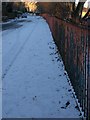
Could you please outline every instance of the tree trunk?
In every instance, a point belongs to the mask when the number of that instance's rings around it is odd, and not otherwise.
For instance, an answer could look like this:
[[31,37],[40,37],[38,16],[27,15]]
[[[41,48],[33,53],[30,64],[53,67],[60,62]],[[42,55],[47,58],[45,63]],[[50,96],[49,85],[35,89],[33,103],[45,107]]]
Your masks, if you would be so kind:
[[85,2],[87,1],[85,0],[82,1],[84,2],[80,2],[82,0],[80,0],[77,6],[73,13],[73,16],[76,18],[81,18],[82,12],[83,7]]

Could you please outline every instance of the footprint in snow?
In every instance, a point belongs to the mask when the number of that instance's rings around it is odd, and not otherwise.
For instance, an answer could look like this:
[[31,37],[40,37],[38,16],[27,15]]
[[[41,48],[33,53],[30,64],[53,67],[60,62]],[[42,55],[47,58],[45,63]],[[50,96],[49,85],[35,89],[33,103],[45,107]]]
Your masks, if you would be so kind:
[[71,92],[71,89],[67,90],[70,92]]
[[53,55],[55,53],[50,53],[50,55]]
[[26,97],[27,96],[23,96],[22,99],[25,99]]
[[79,116],[82,116],[81,112]]
[[61,76],[63,75],[58,75]]
[[64,96],[60,97],[63,98],[63,97]]
[[52,115],[54,114],[49,114]]
[[79,111],[80,111],[78,106],[75,106],[75,108]]
[[57,54],[59,52],[57,51],[53,54]]
[[34,102],[37,98],[37,96],[35,96],[31,99],[33,99]]
[[57,62],[60,61],[58,57]]
[[59,105],[61,102],[62,101],[59,101]]
[[57,89],[56,91],[59,92],[61,90]]
[[49,46],[50,49],[54,49],[54,47]]
[[64,71],[64,75],[67,75],[66,71],[65,73]]
[[60,107],[63,109],[66,109],[70,104],[70,102],[68,100],[65,105],[65,106]]

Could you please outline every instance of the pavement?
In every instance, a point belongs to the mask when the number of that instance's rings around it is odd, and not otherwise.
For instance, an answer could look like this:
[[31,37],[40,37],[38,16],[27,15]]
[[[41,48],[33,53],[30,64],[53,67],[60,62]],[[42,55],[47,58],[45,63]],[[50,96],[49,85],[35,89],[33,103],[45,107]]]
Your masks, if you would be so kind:
[[73,93],[73,88],[70,83],[70,80],[66,71],[61,57],[59,53],[52,37],[52,34],[47,23],[46,22],[42,17],[32,16],[27,16],[29,17],[23,20],[24,19],[22,19],[16,23],[10,23],[6,25],[3,25],[2,38],[2,92],[2,116],[5,118],[80,118],[81,116],[80,112],[78,109]]

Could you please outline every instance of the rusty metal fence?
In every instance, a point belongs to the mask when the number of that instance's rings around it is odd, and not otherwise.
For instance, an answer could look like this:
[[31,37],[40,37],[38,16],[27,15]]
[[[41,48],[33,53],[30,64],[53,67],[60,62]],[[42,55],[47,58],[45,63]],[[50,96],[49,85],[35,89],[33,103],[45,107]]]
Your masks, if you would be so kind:
[[87,25],[83,26],[84,25],[79,25],[73,24],[68,21],[64,21],[60,19],[54,17],[46,14],[43,14],[43,16],[47,21],[49,25],[52,32],[52,34],[57,45],[63,60],[65,65],[65,67],[68,73],[72,84],[74,88],[75,92],[83,111],[84,111],[84,116],[86,117],[90,115],[90,92],[89,94],[90,86],[90,78],[89,80],[90,74],[90,70],[89,72],[90,67],[90,63],[89,58],[90,60],[89,51],[90,53],[89,44],[89,38],[90,36]]

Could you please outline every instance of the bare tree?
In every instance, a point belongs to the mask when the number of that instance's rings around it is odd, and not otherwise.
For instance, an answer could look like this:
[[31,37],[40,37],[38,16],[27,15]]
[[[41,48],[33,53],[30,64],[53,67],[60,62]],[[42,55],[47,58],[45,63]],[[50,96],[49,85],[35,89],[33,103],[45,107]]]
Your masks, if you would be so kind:
[[[79,0],[78,5],[77,3],[77,7],[75,1],[73,0],[73,2],[60,2],[52,3],[54,2],[49,3],[45,2],[47,3],[40,3],[39,6],[40,4],[39,8],[41,6],[43,12],[47,12],[47,13],[51,14],[60,18],[64,18],[62,19],[66,18],[70,18],[75,21],[77,19],[81,19],[82,17],[82,12],[84,5],[86,1],[87,0]],[[87,16],[89,12],[89,10],[86,15]]]
[[[83,0],[83,3],[82,0],[79,0],[79,2],[76,8],[77,9],[74,9],[72,16],[76,18],[81,18],[83,7],[86,1],[87,0]],[[75,8],[75,7],[74,6],[74,8]]]

